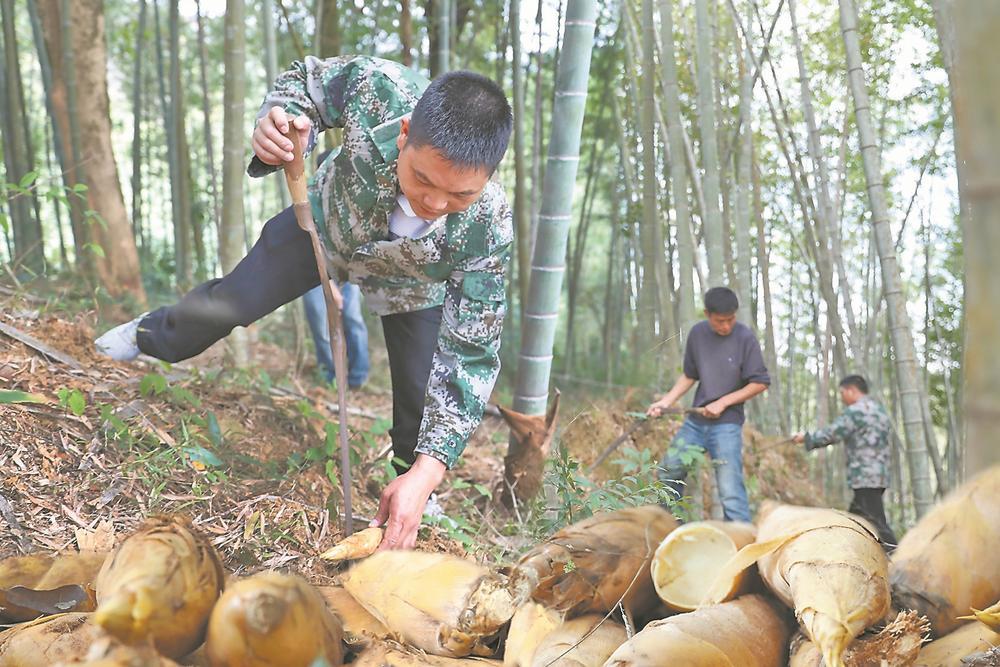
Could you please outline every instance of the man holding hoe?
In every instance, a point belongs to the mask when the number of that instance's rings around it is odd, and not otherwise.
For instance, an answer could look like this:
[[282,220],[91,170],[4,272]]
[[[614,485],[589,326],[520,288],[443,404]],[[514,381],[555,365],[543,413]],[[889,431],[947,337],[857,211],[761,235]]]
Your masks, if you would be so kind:
[[717,485],[725,520],[750,522],[751,518],[742,467],[742,426],[745,420],[743,404],[767,389],[770,379],[756,337],[750,328],[736,320],[739,302],[735,292],[723,286],[707,290],[704,299],[705,319],[692,327],[686,342],[682,373],[668,393],[648,407],[648,417],[658,417],[671,407],[697,382],[698,386],[693,405],[698,411],[688,415],[658,467],[658,477],[679,497],[683,497],[683,483],[686,476],[685,455],[695,451],[707,452],[715,464]]
[[[422,75],[397,63],[375,58],[345,56],[322,60],[309,57],[279,76],[261,108],[252,141],[254,155],[247,172],[254,177],[272,173],[294,158],[288,133],[294,130],[310,151],[319,131],[343,127],[343,146],[321,163],[309,186],[309,200],[321,235],[325,237],[329,274],[338,282],[348,279],[360,286],[370,308],[381,317],[388,355],[393,393],[392,451],[408,468],[384,489],[373,525],[387,524],[382,548],[412,548],[427,499],[457,459],[480,420],[499,371],[499,342],[505,311],[505,279],[513,233],[511,213],[502,186],[491,178],[507,147],[512,127],[512,112],[500,86],[472,72],[452,71],[429,83]],[[298,227],[291,207],[268,220],[251,252],[227,275],[195,287],[178,302],[114,328],[96,341],[98,349],[117,360],[131,360],[141,353],[172,362],[195,356],[239,326],[246,326],[320,284],[309,235]]]

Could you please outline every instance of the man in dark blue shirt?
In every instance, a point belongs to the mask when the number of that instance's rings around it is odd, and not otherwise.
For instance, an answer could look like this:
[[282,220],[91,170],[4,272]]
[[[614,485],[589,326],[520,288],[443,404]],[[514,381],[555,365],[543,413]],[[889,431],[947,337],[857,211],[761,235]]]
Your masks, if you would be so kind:
[[682,373],[670,391],[648,408],[647,414],[654,418],[672,406],[697,382],[693,406],[701,409],[699,413],[689,415],[671,443],[658,468],[658,477],[681,497],[687,470],[683,462],[692,451],[707,452],[715,464],[717,485],[725,520],[750,522],[749,506],[743,479],[742,462],[742,426],[745,420],[743,403],[767,389],[770,379],[756,337],[750,328],[735,320],[739,302],[735,292],[723,286],[709,289],[704,298],[706,319],[693,326],[687,339]]

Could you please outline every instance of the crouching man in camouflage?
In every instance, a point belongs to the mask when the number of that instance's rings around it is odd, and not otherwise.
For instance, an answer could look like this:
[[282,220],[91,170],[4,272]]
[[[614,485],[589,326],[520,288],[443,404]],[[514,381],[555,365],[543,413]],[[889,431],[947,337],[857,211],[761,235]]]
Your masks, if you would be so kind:
[[898,542],[886,519],[882,497],[889,484],[889,477],[891,421],[884,407],[868,394],[867,380],[858,375],[850,375],[841,380],[839,387],[842,402],[847,406],[840,416],[829,425],[816,431],[800,433],[795,436],[795,442],[804,444],[807,450],[817,449],[843,440],[847,448],[847,476],[854,495],[848,511],[866,518],[875,525],[884,548],[891,550]]
[[[452,71],[429,83],[421,74],[396,63],[375,58],[346,56],[320,60],[310,56],[279,76],[261,108],[252,138],[254,155],[248,169],[249,176],[264,176],[292,159],[292,144],[285,135],[294,128],[309,153],[319,131],[343,127],[343,145],[321,163],[309,186],[310,204],[327,249],[330,276],[359,285],[371,310],[381,316],[393,390],[393,426],[390,432],[395,456],[407,463],[405,471],[384,489],[374,524],[387,523],[383,548],[412,548],[428,498],[458,457],[480,420],[499,371],[500,336],[505,312],[505,279],[512,239],[512,217],[502,186],[491,178],[506,149],[512,127],[512,112],[502,90],[494,82],[472,72]],[[171,362],[194,357],[239,326],[246,326],[320,284],[308,235],[298,227],[291,207],[267,221],[254,248],[228,275],[197,286],[177,304],[157,310],[111,330],[96,341],[99,350],[121,361],[142,353]]]

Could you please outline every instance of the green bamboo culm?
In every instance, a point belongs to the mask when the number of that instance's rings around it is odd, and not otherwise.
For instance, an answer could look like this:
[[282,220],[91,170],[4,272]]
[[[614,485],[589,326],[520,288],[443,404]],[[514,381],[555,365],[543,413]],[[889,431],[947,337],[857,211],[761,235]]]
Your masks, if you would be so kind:
[[593,0],[570,0],[567,5],[561,55],[557,67],[556,91],[539,218],[532,261],[528,300],[524,315],[513,406],[516,411],[533,415],[545,413],[562,284],[575,181],[578,167],[582,126],[585,113],[591,57],[596,23],[597,3]]

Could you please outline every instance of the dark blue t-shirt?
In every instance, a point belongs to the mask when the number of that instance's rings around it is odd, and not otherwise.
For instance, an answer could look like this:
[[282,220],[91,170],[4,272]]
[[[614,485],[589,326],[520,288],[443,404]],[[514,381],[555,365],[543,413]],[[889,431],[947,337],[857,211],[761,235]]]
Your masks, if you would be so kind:
[[[759,344],[752,330],[744,324],[737,322],[728,337],[714,333],[707,321],[703,320],[692,327],[686,343],[683,370],[686,376],[699,382],[693,403],[694,407],[702,407],[751,383],[770,384],[770,378],[762,356]],[[745,419],[743,403],[728,407],[716,421],[692,414],[691,419],[699,423],[726,423],[743,424]]]

